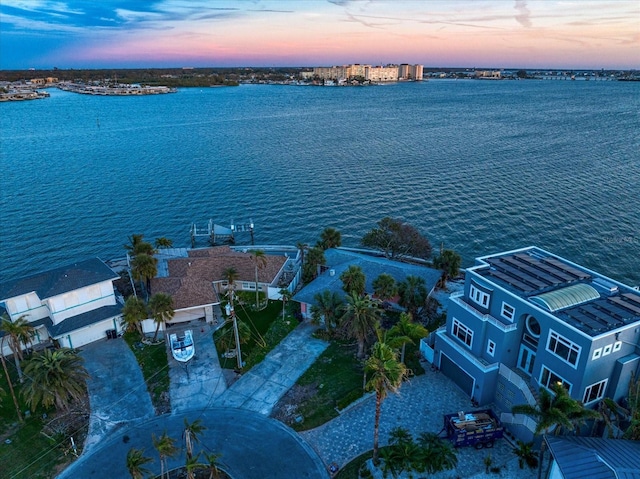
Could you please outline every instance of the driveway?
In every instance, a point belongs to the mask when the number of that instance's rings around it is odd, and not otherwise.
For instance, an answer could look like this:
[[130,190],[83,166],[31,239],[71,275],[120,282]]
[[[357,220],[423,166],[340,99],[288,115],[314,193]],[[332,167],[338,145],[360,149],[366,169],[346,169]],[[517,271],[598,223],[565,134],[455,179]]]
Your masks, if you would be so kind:
[[205,408],[226,391],[227,387],[212,337],[214,327],[198,320],[190,323],[173,326],[167,331],[167,335],[175,333],[179,334],[188,328],[192,331],[195,348],[195,356],[185,364],[174,360],[168,344],[167,349],[169,367],[171,408],[173,412],[184,412],[189,410]]
[[91,377],[87,382],[91,410],[89,430],[84,449],[85,454],[89,451],[107,435],[120,426],[136,420],[153,417],[155,413],[142,373],[131,350],[122,338],[97,341],[81,348],[81,355],[84,359],[84,365]]
[[[176,440],[176,445],[182,447],[183,422],[185,418],[190,422],[200,419],[207,429],[200,435],[200,442],[195,448],[196,452],[203,450],[221,454],[221,467],[235,479],[328,479],[329,475],[317,454],[294,432],[279,422],[251,411],[225,408],[213,408],[205,410],[160,416],[151,420],[139,421],[124,431],[119,431],[94,448],[91,455],[84,454],[57,477],[61,479],[79,478],[106,479],[129,477],[126,467],[126,456],[131,447],[144,449],[145,455],[155,460],[147,466],[155,475],[160,473],[159,459],[152,443],[152,434],[159,435],[165,431]],[[170,469],[184,465],[184,448],[177,456],[169,461]]]
[[215,405],[227,407],[241,408],[269,415],[278,401],[296,382],[299,378],[328,346],[327,342],[311,337],[316,327],[307,323],[303,323],[296,328],[277,346],[266,357],[262,362],[243,375],[216,401]]

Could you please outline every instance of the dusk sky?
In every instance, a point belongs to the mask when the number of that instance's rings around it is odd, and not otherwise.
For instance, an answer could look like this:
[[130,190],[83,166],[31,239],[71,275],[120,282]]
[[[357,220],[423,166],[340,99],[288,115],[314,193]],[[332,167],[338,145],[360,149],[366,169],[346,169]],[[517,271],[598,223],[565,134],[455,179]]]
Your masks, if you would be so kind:
[[640,0],[226,0],[171,0],[151,1],[111,0],[2,0],[0,4],[0,69],[180,67],[267,66],[326,66],[353,63],[379,64],[396,63],[418,63],[434,67],[444,67],[640,69]]

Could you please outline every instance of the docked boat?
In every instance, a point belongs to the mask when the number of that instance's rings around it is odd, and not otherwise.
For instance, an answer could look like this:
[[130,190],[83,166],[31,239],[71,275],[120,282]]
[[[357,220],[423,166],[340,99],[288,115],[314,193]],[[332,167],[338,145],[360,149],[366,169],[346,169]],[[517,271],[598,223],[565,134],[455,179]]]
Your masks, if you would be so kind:
[[195,349],[192,334],[192,330],[186,330],[183,336],[179,336],[176,334],[170,334],[170,340],[171,348],[173,357],[178,361],[183,362],[189,361],[195,354]]

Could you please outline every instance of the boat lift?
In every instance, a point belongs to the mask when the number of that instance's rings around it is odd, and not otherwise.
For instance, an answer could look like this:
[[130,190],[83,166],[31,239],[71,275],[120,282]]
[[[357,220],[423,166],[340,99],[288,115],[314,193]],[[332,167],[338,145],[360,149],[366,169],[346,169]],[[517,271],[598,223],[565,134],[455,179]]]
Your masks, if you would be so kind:
[[197,238],[202,237],[207,237],[212,245],[225,244],[223,243],[235,244],[235,233],[240,232],[249,232],[251,237],[251,245],[254,245],[254,223],[251,218],[247,223],[246,221],[237,223],[232,220],[229,228],[213,223],[213,219],[209,219],[208,223],[204,226],[200,226],[195,223],[190,226],[191,245],[194,249]]

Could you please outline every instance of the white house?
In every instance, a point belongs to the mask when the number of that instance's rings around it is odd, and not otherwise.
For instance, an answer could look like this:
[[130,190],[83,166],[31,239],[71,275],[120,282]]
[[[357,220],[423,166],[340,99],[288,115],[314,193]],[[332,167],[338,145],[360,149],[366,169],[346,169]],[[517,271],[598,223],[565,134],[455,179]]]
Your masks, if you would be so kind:
[[62,347],[76,348],[106,337],[107,331],[120,329],[121,306],[116,300],[112,282],[120,277],[98,258],[94,258],[22,278],[0,283],[0,305],[4,307],[10,319],[14,321],[23,315],[35,329],[34,345],[54,339]]

